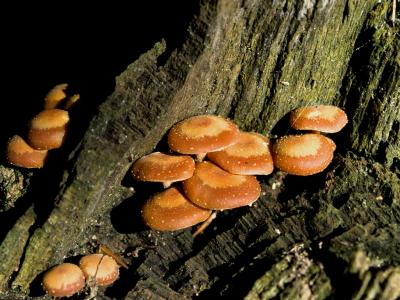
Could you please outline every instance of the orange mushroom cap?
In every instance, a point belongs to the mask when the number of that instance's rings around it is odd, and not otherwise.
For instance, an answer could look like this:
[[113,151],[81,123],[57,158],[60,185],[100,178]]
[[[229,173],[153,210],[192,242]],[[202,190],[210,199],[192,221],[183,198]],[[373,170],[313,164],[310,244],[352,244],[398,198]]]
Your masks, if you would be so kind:
[[200,163],[196,164],[196,168],[193,176],[183,182],[183,185],[185,193],[191,202],[201,207],[218,210],[229,209],[249,205],[256,201],[260,195],[261,189],[260,185],[255,176],[245,175],[235,175],[227,172],[210,162],[205,161]]
[[83,272],[86,279],[95,278],[96,284],[100,286],[104,286],[112,284],[119,276],[119,267],[116,261],[110,256],[102,254],[91,254],[82,257],[79,262],[79,266]]
[[84,287],[85,283],[85,278],[83,273],[81,269],[76,265],[69,263],[63,263],[54,267],[45,273],[43,279],[43,286],[47,293],[52,296],[59,297],[68,297],[76,293]]
[[220,151],[212,152],[207,154],[207,157],[222,168],[232,174],[249,175],[267,175],[273,172],[273,162],[270,150],[270,142],[268,138],[257,133],[249,132],[242,132],[238,135],[236,143]]
[[313,106],[298,108],[291,112],[290,117],[290,123],[293,128],[300,130],[308,130],[319,131],[329,133],[334,133],[339,131],[346,125],[348,121],[346,113],[341,109],[335,106],[329,105],[316,105],[318,106]]
[[211,215],[211,211],[197,206],[192,203],[176,188],[172,187],[151,197],[144,205],[142,209],[142,217],[145,224],[151,228],[162,231],[171,231],[189,227],[204,221]]
[[30,129],[28,135],[28,142],[33,148],[43,150],[48,150],[58,148],[62,145],[65,136],[66,130],[66,126],[69,121],[69,116],[67,111],[58,109],[48,109],[50,110],[45,110],[40,113],[33,118],[30,125]]
[[334,142],[330,139],[320,134],[311,133],[311,134],[285,136],[277,140],[273,147],[273,155],[274,163],[277,168],[290,174],[304,176],[316,174],[324,170],[332,160],[334,151],[336,147]]
[[189,156],[164,154],[160,152],[154,152],[137,160],[132,167],[131,171],[133,178],[139,181],[162,182],[167,186],[171,183],[184,180],[190,178],[193,174],[195,166],[194,160]]
[[226,147],[231,145],[236,142],[236,138],[239,131],[235,124],[219,116],[207,115],[201,115],[189,118],[178,123],[171,128],[168,135],[168,143],[170,148],[178,153],[189,154],[204,154],[210,152],[221,150]]
[[8,162],[12,164],[20,167],[29,168],[42,168],[46,159],[48,151],[44,150],[38,150],[34,149],[30,146],[29,146],[20,136],[16,135],[10,139],[7,146],[6,156]]
[[45,97],[45,102],[44,109],[53,109],[57,107],[60,102],[66,98],[66,93],[64,92],[68,85],[67,83],[63,83],[55,86],[49,91]]

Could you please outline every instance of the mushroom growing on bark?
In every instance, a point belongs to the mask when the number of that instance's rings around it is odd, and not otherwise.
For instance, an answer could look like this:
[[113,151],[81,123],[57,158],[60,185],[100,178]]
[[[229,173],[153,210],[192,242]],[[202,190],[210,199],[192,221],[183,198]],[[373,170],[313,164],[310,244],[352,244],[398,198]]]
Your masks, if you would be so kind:
[[207,154],[207,157],[222,168],[232,174],[247,175],[267,175],[273,172],[273,162],[270,150],[270,142],[268,138],[260,134],[252,132],[242,132],[238,135],[236,143],[220,151],[212,152]]
[[322,135],[314,133],[309,133],[311,134],[285,136],[277,140],[273,146],[273,150],[272,152],[275,166],[279,169],[289,174],[305,176],[318,173],[324,170],[332,160],[334,151],[336,147],[334,142],[330,139]]
[[197,156],[197,160],[200,161],[204,158],[207,153],[221,150],[231,145],[236,142],[236,138],[239,132],[237,126],[232,122],[218,116],[208,115],[201,115],[186,119],[174,125],[170,130],[168,136],[168,142],[169,146],[173,151],[184,154],[193,154]]
[[184,191],[190,201],[197,205],[208,209],[219,210],[229,209],[243,206],[250,205],[258,199],[260,195],[261,189],[260,185],[255,176],[247,175],[235,175],[227,172],[214,164],[210,162],[205,161],[196,164],[196,168],[193,176],[183,182]]
[[165,188],[169,187],[173,182],[182,181],[191,177],[193,174],[195,166],[194,160],[190,156],[178,155],[170,155],[159,152],[155,152],[138,159],[132,167],[131,172],[133,178],[139,181],[162,182]]
[[348,121],[346,113],[341,109],[335,106],[329,105],[317,105],[315,106],[303,107],[296,109],[290,113],[290,118],[289,122],[294,129],[303,130],[309,130],[321,132],[331,133],[335,133],[339,131],[346,125]]
[[76,265],[69,263],[62,263],[52,268],[45,273],[42,280],[43,286],[47,293],[52,296],[57,297],[68,297],[78,292],[84,287],[85,283],[85,278],[83,273],[81,269]]
[[46,159],[48,152],[47,150],[38,150],[34,149],[25,142],[24,139],[17,135],[16,135],[10,139],[7,146],[6,157],[8,162],[14,165],[25,168],[42,168]]
[[110,285],[118,278],[119,274],[119,267],[115,260],[110,256],[102,254],[89,254],[81,258],[79,262],[79,266],[83,272],[86,280],[94,279],[97,285],[102,286]]
[[171,231],[189,227],[204,221],[211,215],[211,211],[197,206],[188,200],[178,189],[172,187],[151,197],[144,205],[142,209],[142,217],[145,224],[151,228],[162,231]]

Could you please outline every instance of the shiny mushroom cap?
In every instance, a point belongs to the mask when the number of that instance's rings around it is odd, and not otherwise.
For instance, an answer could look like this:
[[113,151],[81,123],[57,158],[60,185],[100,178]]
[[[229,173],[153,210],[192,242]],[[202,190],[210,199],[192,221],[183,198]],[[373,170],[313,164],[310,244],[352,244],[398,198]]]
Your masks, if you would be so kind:
[[17,135],[16,135],[10,139],[7,146],[6,156],[8,162],[14,165],[25,168],[42,168],[46,159],[48,151],[44,150],[38,150],[34,149],[25,142],[24,139]]
[[81,269],[76,265],[69,263],[63,263],[56,266],[51,269],[44,274],[42,283],[44,288],[49,295],[56,297],[68,297],[78,292],[84,287],[85,283],[85,278],[83,273]]
[[65,88],[66,90],[68,86],[68,84],[67,83],[63,83],[55,86],[49,91],[45,97],[45,103],[44,108],[47,109],[53,109],[57,107],[60,102],[66,98]]
[[346,125],[348,121],[346,113],[341,109],[335,106],[329,105],[316,105],[318,106],[313,106],[298,108],[291,112],[290,117],[290,123],[293,128],[300,130],[308,130],[324,132],[329,133],[334,133],[339,131]]
[[236,143],[220,151],[212,152],[207,154],[207,157],[222,168],[232,174],[247,175],[267,175],[273,172],[273,162],[270,150],[270,142],[268,138],[257,133],[250,132],[242,132],[238,135]]
[[227,172],[210,162],[205,161],[200,163],[196,164],[196,168],[193,176],[185,181],[183,183],[185,193],[191,202],[201,207],[217,210],[229,209],[243,206],[250,205],[259,198],[261,190],[260,186],[255,176],[245,175],[235,175]]
[[166,188],[173,182],[182,181],[191,177],[193,174],[195,166],[194,160],[189,156],[170,155],[159,152],[154,152],[137,160],[132,167],[131,172],[134,179],[139,181],[162,182]]
[[236,138],[239,131],[235,124],[219,116],[207,115],[201,115],[189,118],[178,123],[171,128],[168,135],[168,144],[171,149],[179,153],[201,155],[210,152],[221,150],[231,145],[236,142]]
[[51,109],[43,111],[34,117],[31,122],[29,131],[28,136],[28,142],[33,148],[43,150],[48,150],[58,148],[62,145],[65,136],[66,130],[66,126],[69,121],[69,116],[67,111],[58,109]]
[[290,174],[304,176],[316,174],[324,170],[332,160],[334,151],[336,147],[332,140],[322,135],[312,133],[310,134],[285,136],[277,140],[273,147],[273,151],[272,151],[275,167]]
[[197,206],[192,203],[176,188],[172,187],[151,197],[144,205],[142,209],[142,217],[145,224],[151,228],[162,231],[171,231],[189,227],[204,221],[211,215],[211,211]]
[[89,254],[81,258],[79,262],[79,266],[83,272],[86,279],[89,280],[92,278],[95,279],[97,285],[102,286],[110,285],[118,278],[119,274],[119,267],[115,260],[110,256],[102,254]]

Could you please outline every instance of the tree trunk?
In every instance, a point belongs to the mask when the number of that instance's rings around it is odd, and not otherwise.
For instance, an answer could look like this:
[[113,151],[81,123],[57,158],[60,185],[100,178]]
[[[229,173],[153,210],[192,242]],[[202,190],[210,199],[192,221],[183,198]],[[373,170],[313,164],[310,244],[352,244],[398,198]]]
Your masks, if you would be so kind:
[[[129,66],[117,79],[114,92],[104,102],[90,124],[81,142],[71,154],[53,203],[48,205],[48,214],[36,215],[34,203],[25,200],[26,212],[15,220],[0,246],[0,286],[4,298],[22,298],[26,295],[43,295],[39,286],[41,273],[53,265],[96,250],[98,244],[106,244],[130,263],[129,270],[121,270],[120,279],[111,287],[98,293],[105,299],[172,299],[224,297],[230,298],[267,299],[274,297],[303,299],[335,297],[381,299],[393,299],[400,296],[400,54],[399,26],[390,22],[393,1],[358,0],[304,1],[221,0],[201,2],[198,14],[194,16],[184,42],[176,49],[170,49],[162,40]],[[349,123],[341,134],[331,135],[337,145],[335,159],[328,169],[320,174],[306,177],[290,176],[277,171],[270,176],[259,176],[263,196],[251,207],[221,212],[209,228],[194,240],[189,229],[168,233],[148,230],[140,222],[140,205],[158,188],[133,182],[126,173],[134,160],[155,150],[166,151],[165,134],[174,123],[190,116],[205,113],[222,115],[233,119],[241,129],[258,132],[273,137],[289,133],[286,114],[296,107],[321,103],[342,106],[349,116]],[[20,183],[19,192],[27,188]]]

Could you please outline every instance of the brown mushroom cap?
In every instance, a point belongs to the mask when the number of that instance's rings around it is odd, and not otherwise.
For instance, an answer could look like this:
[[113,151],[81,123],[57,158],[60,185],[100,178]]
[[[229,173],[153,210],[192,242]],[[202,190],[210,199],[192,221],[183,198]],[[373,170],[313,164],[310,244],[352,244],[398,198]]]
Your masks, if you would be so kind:
[[218,210],[229,209],[249,205],[251,204],[259,198],[261,190],[260,186],[255,176],[245,175],[234,175],[227,172],[210,162],[207,161],[196,164],[196,168],[193,176],[185,181],[183,183],[185,193],[191,202],[201,207]]
[[270,142],[268,138],[257,133],[249,132],[242,132],[238,135],[236,143],[220,151],[208,153],[207,156],[210,160],[218,165],[230,173],[242,175],[267,175],[273,172],[273,162],[270,150]]
[[56,108],[59,103],[64,99],[66,98],[65,90],[68,86],[69,85],[65,83],[54,86],[50,91],[49,91],[45,97],[45,103],[44,108],[47,109],[52,109]]
[[47,156],[47,150],[38,150],[34,149],[30,146],[20,137],[20,136],[16,135],[10,139],[7,146],[6,156],[8,162],[12,164],[20,167],[29,168],[42,168],[44,164],[45,160]]
[[290,123],[293,128],[300,130],[308,130],[319,131],[329,133],[334,133],[339,131],[346,125],[348,121],[346,113],[341,109],[335,106],[329,105],[318,105],[316,106],[304,107],[296,109],[290,113]]
[[85,283],[85,278],[83,273],[81,269],[76,265],[69,263],[63,263],[54,267],[45,273],[43,279],[43,286],[47,293],[52,296],[59,297],[68,297],[76,293],[84,287]]
[[83,272],[86,279],[95,278],[96,284],[100,286],[104,286],[112,284],[119,276],[119,267],[115,260],[110,256],[102,254],[91,254],[82,257],[79,262],[79,266]]
[[198,154],[211,152],[220,150],[232,144],[236,141],[236,137],[239,131],[235,124],[219,116],[207,115],[202,115],[189,118],[178,123],[171,128],[168,135],[168,143],[170,148],[178,153],[189,154]]
[[48,109],[50,110],[45,110],[40,113],[33,118],[30,125],[30,129],[28,135],[28,142],[33,148],[43,150],[48,150],[58,148],[62,145],[65,136],[66,130],[66,125],[69,121],[69,116],[67,111],[58,109]]
[[137,160],[132,167],[131,171],[133,178],[139,181],[162,182],[166,182],[168,183],[180,181],[190,178],[193,174],[195,166],[194,160],[189,156],[164,154],[160,152],[154,152]]
[[172,187],[151,197],[144,205],[142,209],[142,217],[145,224],[151,228],[162,231],[171,231],[189,227],[204,221],[211,215],[211,211],[194,205],[176,188]]
[[313,133],[311,134],[285,136],[277,140],[273,147],[273,155],[274,163],[277,168],[290,174],[304,176],[316,174],[324,170],[332,160],[334,151],[336,147],[332,140],[322,135]]

